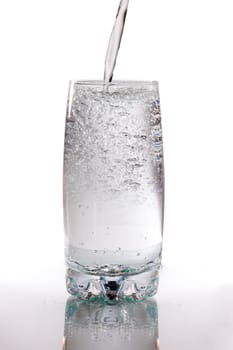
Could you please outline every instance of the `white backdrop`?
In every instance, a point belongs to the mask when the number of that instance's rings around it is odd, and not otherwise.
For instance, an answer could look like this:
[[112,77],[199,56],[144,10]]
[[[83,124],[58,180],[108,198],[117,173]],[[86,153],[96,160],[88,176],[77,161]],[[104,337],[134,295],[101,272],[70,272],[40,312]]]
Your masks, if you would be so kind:
[[[232,148],[233,106],[232,102],[233,60],[232,42],[233,24],[230,0],[175,0],[131,0],[123,39],[115,73],[115,79],[142,79],[159,80],[163,119],[166,178],[166,207],[164,241],[164,266],[201,276],[204,282],[213,283],[217,280],[225,284],[233,283],[232,265],[233,261],[232,249],[233,241],[232,209],[233,187]],[[108,40],[118,5],[118,0],[42,0],[38,1],[24,0],[10,0],[2,3],[0,18],[1,51],[0,58],[1,173],[0,268],[1,283],[10,285],[20,283],[26,286],[37,283],[39,273],[53,275],[63,268],[62,162],[63,158],[63,140],[68,79],[101,79]]]

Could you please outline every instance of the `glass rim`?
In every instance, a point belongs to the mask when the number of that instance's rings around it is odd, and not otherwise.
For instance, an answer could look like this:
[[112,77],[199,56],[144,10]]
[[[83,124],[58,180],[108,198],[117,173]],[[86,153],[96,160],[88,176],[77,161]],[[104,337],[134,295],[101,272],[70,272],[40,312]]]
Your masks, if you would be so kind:
[[107,84],[102,80],[81,80],[74,79],[70,80],[70,83],[74,85],[75,84],[82,86],[101,86],[101,87],[106,85],[111,86],[124,86],[128,87],[133,86],[157,86],[157,88],[159,84],[158,81],[152,80],[115,80]]

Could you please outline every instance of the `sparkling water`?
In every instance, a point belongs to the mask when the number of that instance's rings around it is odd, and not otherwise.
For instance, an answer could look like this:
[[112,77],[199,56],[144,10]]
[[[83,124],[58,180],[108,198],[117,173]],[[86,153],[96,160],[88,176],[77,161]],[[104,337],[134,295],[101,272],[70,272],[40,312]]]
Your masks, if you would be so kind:
[[158,85],[154,82],[117,82],[111,83],[123,33],[129,0],[121,0],[113,29],[110,38],[105,61],[104,82],[71,82],[69,96],[66,123],[64,162],[64,218],[66,238],[67,289],[72,294],[88,299],[104,295],[111,299],[118,297],[139,300],[156,293],[158,282],[158,272],[161,260],[163,221],[163,184],[164,180],[161,118]]
[[106,92],[101,83],[92,85],[76,83],[71,83],[71,95],[66,123],[64,165],[64,207],[66,242],[66,253],[67,265],[72,269],[102,276],[111,276],[134,274],[154,268],[158,269],[162,246],[163,212],[163,157],[160,107],[157,86],[145,83],[119,83],[110,84]]

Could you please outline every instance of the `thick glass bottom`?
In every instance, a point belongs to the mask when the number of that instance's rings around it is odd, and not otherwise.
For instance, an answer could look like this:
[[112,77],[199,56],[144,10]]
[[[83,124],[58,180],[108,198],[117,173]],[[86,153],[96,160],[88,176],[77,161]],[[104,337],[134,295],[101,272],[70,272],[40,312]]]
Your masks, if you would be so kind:
[[80,270],[78,268],[68,267],[66,271],[66,284],[67,290],[70,294],[78,297],[84,300],[91,300],[101,298],[108,300],[124,299],[134,301],[141,301],[156,294],[158,288],[159,264],[156,264],[141,272],[136,274],[108,275],[106,275],[106,270],[102,275],[100,270],[98,274],[89,273],[88,271]]

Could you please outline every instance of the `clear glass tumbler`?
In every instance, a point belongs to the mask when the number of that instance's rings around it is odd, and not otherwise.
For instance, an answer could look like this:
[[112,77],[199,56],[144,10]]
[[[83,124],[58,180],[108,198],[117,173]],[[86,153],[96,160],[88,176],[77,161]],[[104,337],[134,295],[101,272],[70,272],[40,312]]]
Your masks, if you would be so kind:
[[164,202],[164,175],[162,133],[159,94],[158,83],[143,81],[116,81],[106,86],[102,81],[70,81],[66,121],[64,156],[64,208],[66,272],[66,283],[68,292],[84,299],[90,299],[101,297],[112,299],[119,298],[134,300],[141,300],[156,293],[158,285],[158,274],[161,262]]

